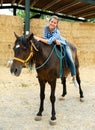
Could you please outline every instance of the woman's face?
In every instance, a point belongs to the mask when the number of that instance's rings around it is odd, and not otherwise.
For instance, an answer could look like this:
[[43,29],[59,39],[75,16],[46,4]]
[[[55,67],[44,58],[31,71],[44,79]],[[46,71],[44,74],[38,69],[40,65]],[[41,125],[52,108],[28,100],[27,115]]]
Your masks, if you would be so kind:
[[55,29],[58,25],[58,20],[54,18],[52,18],[49,23],[49,27],[51,31]]

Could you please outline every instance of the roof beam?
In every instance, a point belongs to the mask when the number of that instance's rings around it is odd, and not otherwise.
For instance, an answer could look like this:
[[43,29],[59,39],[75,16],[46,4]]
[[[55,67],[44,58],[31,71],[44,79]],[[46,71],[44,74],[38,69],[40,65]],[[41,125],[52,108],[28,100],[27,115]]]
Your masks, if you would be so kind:
[[94,11],[90,11],[85,13],[80,14],[82,15],[76,15],[82,17],[86,17],[91,15],[95,15],[95,9]]
[[56,12],[62,12],[62,11],[72,7],[73,6],[77,5],[77,4],[81,3],[81,2],[74,0],[74,1],[70,3],[65,6],[63,6],[56,10]]
[[30,6],[31,7],[32,7],[40,0],[32,0],[32,2]]
[[16,4],[16,0],[12,0],[12,4],[11,2],[12,6],[15,2]]
[[74,15],[82,12],[87,10],[88,9],[93,9],[93,6],[89,5],[88,5],[86,6],[85,6],[81,8],[71,11],[66,14],[69,14]]
[[86,16],[86,19],[91,19],[95,18],[95,13],[93,16],[93,14],[89,16]]
[[61,1],[62,0],[52,0],[52,1],[45,5],[42,9],[43,10],[45,10],[49,8],[57,3]]
[[95,0],[77,0],[79,1],[92,4],[95,5]]
[[[64,18],[73,20],[86,22],[88,20],[84,19],[80,19],[76,17],[72,17],[61,14],[50,12],[48,12],[40,10],[41,11],[34,9],[30,9],[31,13],[32,12],[43,14],[53,16],[51,15],[56,15],[61,18]],[[0,6],[0,9],[8,9],[8,8],[12,9],[17,8],[15,9],[25,10],[25,7],[23,6],[12,5],[10,6]]]
[[88,20],[84,19],[81,19],[68,16],[61,14],[51,12],[47,12],[42,10],[38,11],[40,10],[30,9],[30,11],[37,13],[48,15],[53,16],[51,15],[56,15],[61,18],[64,18],[73,20],[86,22]]
[[15,1],[17,0],[12,0],[12,4],[11,2],[12,5],[16,3],[17,3],[17,5],[20,5],[23,0],[19,0],[18,3]]
[[18,5],[22,3],[21,2],[24,0],[19,0]]

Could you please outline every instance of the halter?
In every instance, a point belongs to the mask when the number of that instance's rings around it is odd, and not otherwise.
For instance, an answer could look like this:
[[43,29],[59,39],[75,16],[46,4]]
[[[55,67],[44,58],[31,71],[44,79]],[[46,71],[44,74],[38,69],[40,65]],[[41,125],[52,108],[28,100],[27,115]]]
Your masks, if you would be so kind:
[[24,64],[28,62],[29,61],[32,56],[33,58],[33,52],[30,52],[30,53],[27,59],[25,60],[19,59],[21,58],[14,57],[14,60],[18,61]]
[[[14,56],[14,60],[18,61],[26,65],[26,63],[31,59],[29,58],[33,57],[33,51],[31,51],[27,59],[25,60],[15,57]],[[36,51],[39,51],[34,44],[33,42],[32,45]]]

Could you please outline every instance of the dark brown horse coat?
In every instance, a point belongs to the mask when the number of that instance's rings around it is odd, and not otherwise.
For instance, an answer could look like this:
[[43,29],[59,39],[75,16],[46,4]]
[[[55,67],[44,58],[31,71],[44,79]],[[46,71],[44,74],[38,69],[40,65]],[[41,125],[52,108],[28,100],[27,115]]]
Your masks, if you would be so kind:
[[[33,34],[32,34],[26,37],[24,36],[19,37],[15,33],[16,39],[14,46],[14,58],[13,63],[11,67],[11,73],[13,73],[17,76],[19,76],[24,65],[28,62],[28,64],[35,63],[35,66],[37,70],[38,75],[38,79],[40,87],[40,105],[39,110],[37,114],[37,117],[41,117],[44,109],[45,90],[45,84],[48,82],[50,84],[51,90],[50,99],[52,108],[51,115],[51,122],[53,122],[56,120],[55,103],[56,97],[55,99],[55,94],[56,82],[59,72],[60,68],[60,64],[59,60],[54,51],[53,52],[52,51],[54,46],[54,44],[50,45],[44,44],[40,42],[37,41],[33,36]],[[74,45],[70,44],[70,46],[72,53],[76,68],[76,78],[79,85],[79,91],[80,97],[82,100],[83,96],[83,92],[81,88],[79,72],[79,64],[77,55],[77,51]],[[63,86],[62,98],[63,97],[66,95],[67,92],[66,89],[66,78],[70,71],[70,69],[64,67],[64,61],[63,63],[63,67],[64,69],[63,74],[61,78]],[[29,54],[32,52],[32,55]],[[38,120],[38,118],[35,119]],[[51,54],[51,56],[49,55]],[[48,58],[49,56],[49,60]]]

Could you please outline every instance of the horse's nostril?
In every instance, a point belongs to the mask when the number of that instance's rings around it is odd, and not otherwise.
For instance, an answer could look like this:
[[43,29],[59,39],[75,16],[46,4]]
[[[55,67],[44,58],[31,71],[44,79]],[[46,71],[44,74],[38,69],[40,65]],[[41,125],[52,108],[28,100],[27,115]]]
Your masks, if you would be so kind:
[[19,69],[15,68],[14,73],[16,74],[18,70]]
[[21,68],[16,67],[14,70],[14,74],[17,76],[19,76],[21,72]]

